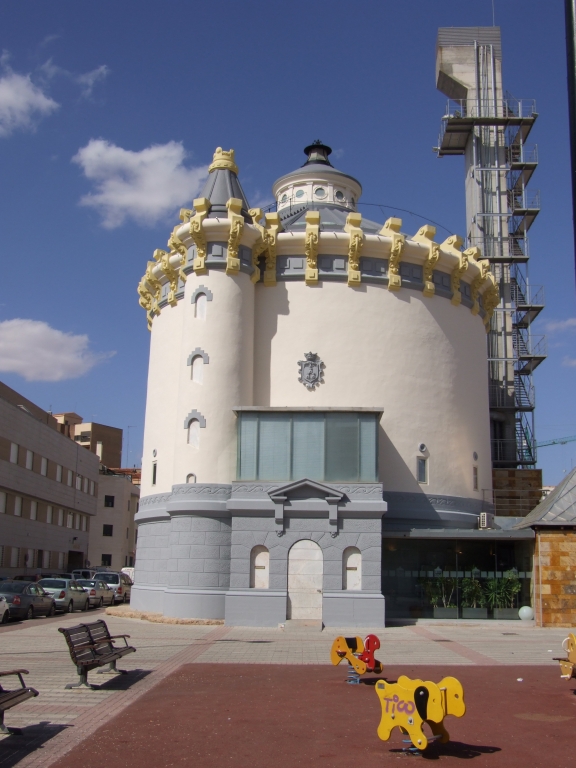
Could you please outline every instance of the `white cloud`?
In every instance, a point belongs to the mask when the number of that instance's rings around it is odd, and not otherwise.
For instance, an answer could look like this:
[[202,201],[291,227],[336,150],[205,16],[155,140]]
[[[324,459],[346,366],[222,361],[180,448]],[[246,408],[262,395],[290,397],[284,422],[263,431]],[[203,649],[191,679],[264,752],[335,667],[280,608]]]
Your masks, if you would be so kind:
[[89,339],[87,335],[76,335],[60,331],[41,321],[19,318],[0,322],[0,372],[17,374],[29,381],[60,381],[82,376],[97,364],[116,353],[94,353],[88,349]]
[[93,70],[75,77],[75,81],[82,86],[81,95],[85,98],[90,98],[95,84],[100,81],[105,79],[110,73],[110,69],[105,65],[101,65]]
[[564,320],[556,321],[548,321],[545,325],[545,330],[548,332],[563,331],[572,329],[576,330],[576,317],[575,317]]
[[6,137],[18,129],[33,129],[40,118],[47,116],[59,108],[59,104],[48,96],[37,86],[31,80],[29,75],[22,75],[9,70],[0,78],[0,137]]
[[572,358],[568,356],[565,356],[562,362],[562,365],[566,367],[576,367],[576,358]]
[[184,164],[186,153],[181,142],[172,141],[162,145],[153,145],[140,151],[126,150],[102,139],[91,139],[87,145],[79,150],[72,160],[80,166],[85,176],[94,183],[95,192],[83,196],[79,204],[94,208],[102,217],[104,227],[112,229],[122,225],[127,218],[142,224],[153,225],[184,204],[191,205],[192,198],[199,192],[207,174],[207,166],[187,168]]

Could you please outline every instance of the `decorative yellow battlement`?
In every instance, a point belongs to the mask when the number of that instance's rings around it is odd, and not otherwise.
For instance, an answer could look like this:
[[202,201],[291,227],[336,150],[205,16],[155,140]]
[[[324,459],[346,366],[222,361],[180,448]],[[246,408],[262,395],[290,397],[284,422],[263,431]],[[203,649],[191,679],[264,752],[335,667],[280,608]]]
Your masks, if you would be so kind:
[[239,171],[238,167],[235,162],[235,153],[234,149],[224,150],[220,147],[218,147],[213,156],[213,161],[209,167],[209,173],[219,169],[227,169],[238,175]]

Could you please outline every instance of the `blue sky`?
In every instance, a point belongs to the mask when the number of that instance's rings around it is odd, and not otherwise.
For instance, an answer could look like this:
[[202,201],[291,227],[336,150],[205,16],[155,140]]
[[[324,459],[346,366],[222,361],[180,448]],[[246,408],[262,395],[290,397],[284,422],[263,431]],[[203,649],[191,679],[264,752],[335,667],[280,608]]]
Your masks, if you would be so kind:
[[[130,429],[130,454],[125,463],[140,464],[149,336],[135,289],[154,248],[164,247],[181,205],[191,205],[216,146],[235,147],[241,180],[252,205],[270,202],[272,181],[303,163],[302,147],[318,137],[335,148],[338,166],[363,183],[363,202],[408,209],[464,235],[463,159],[436,157],[433,151],[446,98],[435,89],[435,43],[438,26],[491,25],[492,0],[310,1],[200,2],[172,0],[83,3],[62,1],[3,3],[0,8],[0,160],[3,171],[0,189],[0,253],[2,273],[0,304],[0,378],[30,399],[53,412],[72,409],[88,419]],[[538,440],[576,434],[576,319],[568,143],[563,4],[529,0],[495,0],[496,23],[502,27],[505,88],[518,98],[535,98],[540,115],[531,138],[539,145],[540,165],[530,187],[541,190],[542,211],[531,231],[530,281],[545,285],[547,308],[534,330],[548,335],[549,359],[536,371]],[[539,457],[548,484],[557,483],[576,462],[576,444],[541,449]],[[405,232],[413,233],[424,221],[416,216],[402,214]],[[382,220],[396,211],[366,208],[363,215]]]

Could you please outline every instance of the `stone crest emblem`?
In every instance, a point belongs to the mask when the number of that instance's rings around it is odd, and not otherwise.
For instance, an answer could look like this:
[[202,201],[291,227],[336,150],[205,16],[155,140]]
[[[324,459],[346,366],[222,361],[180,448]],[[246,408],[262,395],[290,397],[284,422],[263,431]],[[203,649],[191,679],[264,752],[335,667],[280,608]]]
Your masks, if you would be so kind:
[[314,390],[316,386],[324,382],[324,374],[323,370],[325,365],[316,353],[310,352],[304,354],[305,360],[297,361],[300,368],[299,382],[303,384],[310,390]]

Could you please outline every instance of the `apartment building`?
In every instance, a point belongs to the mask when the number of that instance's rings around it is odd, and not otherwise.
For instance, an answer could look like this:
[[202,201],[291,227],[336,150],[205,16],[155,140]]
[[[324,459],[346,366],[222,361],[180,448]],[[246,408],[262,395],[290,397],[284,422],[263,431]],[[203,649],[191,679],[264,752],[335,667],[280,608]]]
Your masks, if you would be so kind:
[[58,423],[54,417],[4,384],[0,383],[0,575],[9,576],[49,569],[71,569],[85,564],[88,552],[88,538],[92,520],[96,513],[99,476],[99,462],[96,454],[86,451],[59,431]]
[[88,549],[88,560],[92,566],[108,566],[118,570],[124,566],[134,566],[135,546],[135,529],[134,516],[138,509],[140,488],[132,483],[130,474],[120,473],[101,467],[99,478],[99,487],[96,516],[92,521]]
[[93,422],[83,422],[82,416],[72,412],[54,414],[60,431],[80,445],[98,456],[102,464],[107,467],[121,467],[122,459],[122,443],[123,433],[121,429]]

